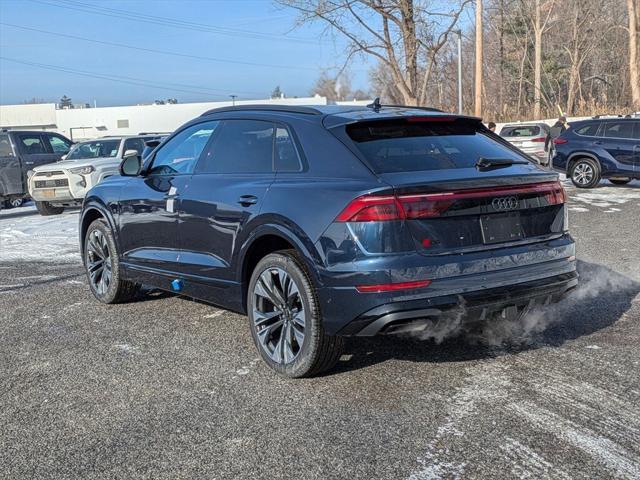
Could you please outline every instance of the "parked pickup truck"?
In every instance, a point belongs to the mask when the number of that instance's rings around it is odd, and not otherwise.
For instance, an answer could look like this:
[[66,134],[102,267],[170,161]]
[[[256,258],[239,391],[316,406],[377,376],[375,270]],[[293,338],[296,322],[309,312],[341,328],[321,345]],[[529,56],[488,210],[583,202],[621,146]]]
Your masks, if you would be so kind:
[[23,131],[1,130],[0,135],[0,206],[7,204],[17,206],[29,196],[28,189],[28,172],[36,167],[56,162],[69,152],[73,142],[62,135],[53,132],[33,131]]
[[33,172],[29,177],[29,191],[30,195],[36,203],[36,207],[39,213],[44,216],[59,214],[63,212],[65,207],[81,206],[86,192],[106,178],[113,175],[119,175],[119,166],[126,151],[135,150],[140,156],[145,149],[147,142],[152,142],[161,138],[157,135],[143,135],[141,136],[120,136],[104,137],[94,140],[86,141],[75,144],[63,161],[35,168]]

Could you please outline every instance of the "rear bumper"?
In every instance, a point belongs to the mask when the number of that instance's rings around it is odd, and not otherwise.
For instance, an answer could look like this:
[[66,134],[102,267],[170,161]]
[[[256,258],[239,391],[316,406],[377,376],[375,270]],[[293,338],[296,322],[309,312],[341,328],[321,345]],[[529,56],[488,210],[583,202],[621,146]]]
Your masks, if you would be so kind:
[[492,315],[504,312],[516,314],[530,308],[557,302],[578,285],[578,274],[574,271],[555,276],[503,287],[425,299],[385,304],[366,312],[342,328],[337,334],[347,336],[370,336],[386,333],[395,333],[408,330],[418,331],[427,326],[430,322],[453,314],[462,316],[464,322],[474,322],[488,320]]
[[[438,316],[448,310],[480,299],[491,304],[496,308],[514,298],[514,293],[526,293],[525,297],[546,301],[550,287],[553,298],[576,285],[575,244],[568,234],[559,238],[533,244],[521,245],[465,254],[428,257],[421,255],[409,255],[394,257],[379,256],[341,265],[344,269],[329,276],[326,271],[318,291],[326,333],[333,335],[371,335],[383,330],[384,324],[373,333],[369,330],[361,333],[365,325],[384,315],[391,314],[402,315],[404,320],[422,318],[428,313]],[[432,280],[427,287],[393,292],[373,293],[361,293],[354,285],[380,284],[408,282],[425,279]],[[440,311],[415,313],[416,310],[435,309]],[[566,285],[558,284],[558,279],[567,281]]]

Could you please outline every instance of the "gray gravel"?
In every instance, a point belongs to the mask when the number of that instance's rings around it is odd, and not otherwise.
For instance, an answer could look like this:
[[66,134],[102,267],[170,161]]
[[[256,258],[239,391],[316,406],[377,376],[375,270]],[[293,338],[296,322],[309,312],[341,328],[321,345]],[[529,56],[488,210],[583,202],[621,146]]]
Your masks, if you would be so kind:
[[[260,362],[251,341],[246,318],[192,300],[157,293],[127,305],[105,306],[92,299],[79,263],[0,263],[0,477],[9,478],[487,478],[640,478],[640,220],[640,188],[637,182],[626,188],[599,188],[591,198],[572,190],[571,229],[577,239],[583,286],[578,297],[542,315],[549,328],[524,346],[486,344],[469,337],[450,339],[441,344],[409,338],[381,338],[351,341],[337,369],[322,377],[295,381],[279,378]],[[610,205],[601,198],[624,199]]]

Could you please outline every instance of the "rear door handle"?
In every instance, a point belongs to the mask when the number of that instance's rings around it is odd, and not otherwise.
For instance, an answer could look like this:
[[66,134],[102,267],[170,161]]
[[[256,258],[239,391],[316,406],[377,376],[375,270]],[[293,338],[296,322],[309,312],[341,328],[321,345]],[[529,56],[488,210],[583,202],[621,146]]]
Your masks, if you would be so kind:
[[257,203],[258,199],[256,196],[252,195],[242,195],[239,199],[237,203],[238,203],[243,206],[248,206],[253,205]]
[[594,145],[602,145],[602,141],[594,141]]

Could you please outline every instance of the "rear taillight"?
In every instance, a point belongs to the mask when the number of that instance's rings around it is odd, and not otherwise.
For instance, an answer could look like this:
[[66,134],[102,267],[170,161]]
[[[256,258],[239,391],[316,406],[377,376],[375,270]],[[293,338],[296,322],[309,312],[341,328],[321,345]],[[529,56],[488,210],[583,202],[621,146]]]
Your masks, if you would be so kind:
[[383,221],[397,220],[403,218],[402,209],[395,196],[362,196],[352,201],[341,213],[335,221],[342,222],[360,222]]
[[555,138],[553,141],[554,145],[559,145],[568,143],[568,140],[563,138]]
[[544,143],[546,141],[546,137],[536,137],[538,138],[531,139],[531,142],[542,143]]
[[373,285],[365,285],[357,286],[356,289],[361,293],[371,293],[390,292],[404,290],[416,289],[428,287],[431,283],[431,280],[418,280],[420,281],[415,281],[396,283]]
[[528,195],[537,194],[546,198],[549,205],[565,204],[566,198],[564,190],[560,182],[549,182],[536,184],[499,187],[484,189],[471,189],[452,192],[446,192],[429,194],[390,196],[367,195],[356,198],[336,217],[336,222],[366,222],[429,218],[438,217],[445,213],[456,201],[463,200],[496,197],[508,195]]

